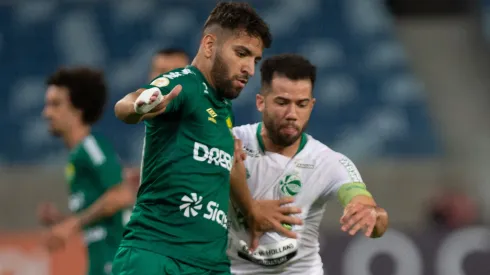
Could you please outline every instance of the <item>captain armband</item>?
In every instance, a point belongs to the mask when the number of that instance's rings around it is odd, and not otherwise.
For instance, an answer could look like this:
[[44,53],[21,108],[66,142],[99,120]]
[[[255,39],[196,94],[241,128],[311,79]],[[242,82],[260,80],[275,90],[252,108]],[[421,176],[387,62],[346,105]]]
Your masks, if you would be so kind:
[[366,185],[363,183],[359,182],[356,182],[352,183],[347,183],[342,185],[337,194],[339,200],[343,207],[344,207],[356,196],[361,195],[365,196],[372,197],[371,193],[366,189]]

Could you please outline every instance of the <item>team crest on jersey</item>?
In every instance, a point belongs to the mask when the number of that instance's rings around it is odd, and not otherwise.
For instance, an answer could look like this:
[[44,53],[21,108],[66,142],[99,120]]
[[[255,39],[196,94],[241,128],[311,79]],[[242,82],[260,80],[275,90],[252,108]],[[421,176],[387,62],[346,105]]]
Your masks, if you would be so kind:
[[230,116],[229,115],[226,119],[226,123],[228,128],[229,128],[231,134],[233,137],[233,130],[232,132],[233,124]]
[[73,164],[71,163],[69,163],[65,168],[65,177],[68,182],[69,184],[73,178],[75,174],[75,168]]
[[280,181],[280,189],[282,194],[286,196],[294,196],[298,194],[300,192],[302,184],[301,183],[300,178],[298,174],[290,174],[283,177],[285,178]]
[[165,87],[170,84],[168,83],[170,82],[168,78],[164,77],[161,77],[157,78],[150,83],[150,85],[158,87]]

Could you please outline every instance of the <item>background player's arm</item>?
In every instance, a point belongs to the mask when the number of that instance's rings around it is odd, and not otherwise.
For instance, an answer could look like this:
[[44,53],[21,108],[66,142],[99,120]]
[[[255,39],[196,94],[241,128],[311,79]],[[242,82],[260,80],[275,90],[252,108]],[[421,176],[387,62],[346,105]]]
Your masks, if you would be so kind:
[[[107,155],[103,163],[94,163],[93,159],[89,162],[83,158],[79,163],[74,163],[76,179],[81,184],[98,184],[106,191],[93,203],[76,214],[70,216],[65,219],[51,228],[46,239],[47,248],[52,251],[64,246],[67,240],[74,234],[78,232],[85,226],[91,224],[103,218],[111,216],[117,212],[130,207],[134,202],[135,194],[128,182],[128,178],[123,179],[123,174],[121,166],[115,155]],[[90,172],[76,174],[78,169],[82,170],[81,166]]]
[[105,217],[109,217],[122,210],[131,207],[134,203],[135,195],[131,188],[129,184],[125,183],[121,183],[112,187],[108,190],[97,200],[85,210],[80,213],[74,217],[78,225],[78,227],[82,227],[97,221]]
[[82,227],[97,221],[102,218],[111,216],[122,209],[129,208],[134,202],[134,194],[128,184],[121,183],[114,186],[107,191],[97,200],[85,210],[78,214],[70,216],[52,227],[46,239],[46,245],[49,251],[54,251],[64,246],[67,240],[74,234],[80,231]]
[[50,202],[44,202],[39,205],[37,209],[37,215],[39,220],[42,225],[47,226],[52,226],[52,225],[60,222],[66,218],[67,216],[62,213],[55,205],[54,203]]

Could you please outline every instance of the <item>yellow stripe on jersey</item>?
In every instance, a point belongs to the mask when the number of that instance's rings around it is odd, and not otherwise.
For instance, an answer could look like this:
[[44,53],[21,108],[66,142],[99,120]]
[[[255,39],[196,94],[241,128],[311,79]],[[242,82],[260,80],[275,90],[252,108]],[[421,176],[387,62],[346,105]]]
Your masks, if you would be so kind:
[[370,197],[372,197],[371,193],[366,189],[366,185],[364,183],[360,182],[355,182],[351,183],[347,183],[342,185],[337,194],[339,200],[343,207],[345,207],[355,196],[362,195]]

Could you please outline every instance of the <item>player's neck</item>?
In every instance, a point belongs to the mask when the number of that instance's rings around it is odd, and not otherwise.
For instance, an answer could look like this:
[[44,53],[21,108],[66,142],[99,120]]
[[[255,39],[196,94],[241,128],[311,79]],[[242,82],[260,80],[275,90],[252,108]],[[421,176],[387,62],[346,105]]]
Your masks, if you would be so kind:
[[208,63],[210,62],[207,62],[198,56],[197,55],[193,61],[192,61],[191,65],[197,68],[202,74],[206,80],[212,87],[214,89],[216,89],[215,83],[213,81],[211,75],[211,68],[209,64]]
[[76,146],[80,143],[89,135],[90,135],[91,130],[91,126],[81,125],[80,126],[72,127],[68,133],[63,136],[63,140],[66,146],[70,149],[74,148]]
[[261,135],[264,146],[265,151],[267,151],[280,154],[285,156],[291,158],[295,156],[298,150],[300,145],[301,139],[299,139],[289,146],[281,146],[273,143],[273,141],[269,138],[268,133],[265,127],[262,127],[260,135]]

